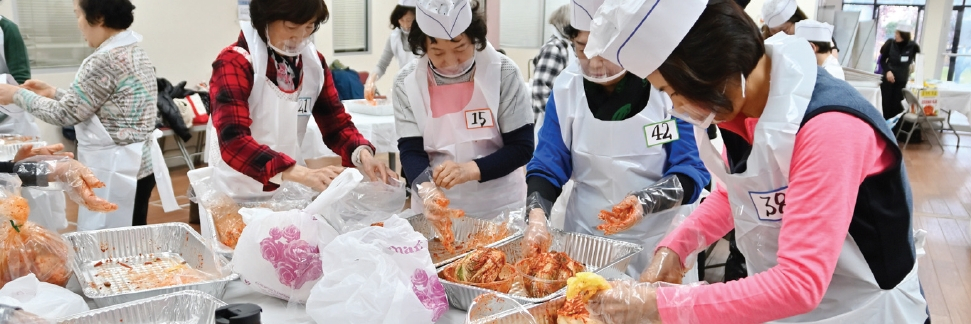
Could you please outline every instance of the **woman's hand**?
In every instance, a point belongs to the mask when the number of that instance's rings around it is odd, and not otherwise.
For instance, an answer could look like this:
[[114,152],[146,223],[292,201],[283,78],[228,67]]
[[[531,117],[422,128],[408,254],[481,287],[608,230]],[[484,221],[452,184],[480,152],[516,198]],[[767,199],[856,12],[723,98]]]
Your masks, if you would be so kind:
[[14,103],[14,96],[18,90],[22,89],[17,86],[5,84],[0,84],[0,105],[8,105]]
[[895,77],[892,71],[887,71],[886,76],[887,80],[892,83],[896,83],[895,78]]
[[339,166],[330,166],[319,169],[310,169],[306,167],[296,165],[283,172],[282,176],[283,180],[295,182],[305,185],[317,191],[324,191],[339,174],[343,172],[346,168]]
[[666,247],[662,247],[656,252],[652,261],[648,268],[641,274],[640,281],[648,283],[664,282],[674,284],[681,284],[686,271],[681,264],[680,257],[676,252]]
[[375,158],[374,157],[369,150],[361,150],[360,155],[361,168],[371,181],[380,181],[383,183],[389,183],[389,176],[397,179],[397,175],[383,162]]
[[43,96],[47,98],[54,99],[56,92],[56,88],[51,86],[43,81],[35,80],[27,80],[22,86],[22,88],[29,90],[39,95]]
[[118,206],[95,195],[93,189],[105,187],[105,184],[96,177],[91,170],[77,160],[64,158],[55,162],[53,171],[48,180],[61,183],[62,187],[73,201],[93,212],[111,212],[117,210]]
[[548,252],[552,243],[552,237],[548,228],[549,227],[547,217],[543,209],[539,208],[535,208],[529,211],[527,226],[521,245],[522,250],[525,251],[525,256],[529,257],[543,253]]
[[477,181],[481,179],[480,171],[475,161],[472,161],[461,164],[456,163],[453,161],[446,161],[434,169],[432,176],[436,185],[445,189],[451,189],[455,186],[461,184],[471,181]]
[[70,158],[74,158],[74,154],[70,152],[61,152],[64,148],[64,144],[57,144],[34,148],[30,143],[21,147],[18,151],[13,161],[16,162],[32,157],[40,155],[53,156],[61,156]]
[[364,87],[365,88],[364,92],[364,96],[367,102],[372,106],[377,104],[375,98],[376,88],[376,84],[377,78],[375,73],[371,73],[366,80]]
[[637,283],[632,281],[610,281],[611,289],[599,293],[590,301],[589,306],[592,318],[599,318],[605,323],[627,324],[654,323],[661,323],[657,303],[656,284]]

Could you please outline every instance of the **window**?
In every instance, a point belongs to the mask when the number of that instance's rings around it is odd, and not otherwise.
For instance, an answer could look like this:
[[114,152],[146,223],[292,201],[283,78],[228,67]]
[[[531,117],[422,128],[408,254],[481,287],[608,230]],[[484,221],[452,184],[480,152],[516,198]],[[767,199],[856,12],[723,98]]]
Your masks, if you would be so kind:
[[73,2],[60,0],[31,0],[29,1],[17,1],[13,3],[15,9],[18,26],[23,36],[30,60],[30,65],[32,69],[64,67],[78,67],[84,59],[95,50],[89,47],[77,26],[77,19],[73,11]]
[[874,52],[872,58],[864,61],[869,62],[874,62],[873,69],[879,56],[879,51],[886,40],[892,38],[898,24],[902,22],[910,23],[915,27],[914,40],[919,43],[922,36],[925,0],[843,0],[843,11],[861,11],[860,21],[876,20],[876,36],[874,40]]
[[370,18],[369,9],[370,1],[366,0],[333,0],[331,11],[334,26],[333,31],[334,53],[345,53],[368,52],[370,41]]

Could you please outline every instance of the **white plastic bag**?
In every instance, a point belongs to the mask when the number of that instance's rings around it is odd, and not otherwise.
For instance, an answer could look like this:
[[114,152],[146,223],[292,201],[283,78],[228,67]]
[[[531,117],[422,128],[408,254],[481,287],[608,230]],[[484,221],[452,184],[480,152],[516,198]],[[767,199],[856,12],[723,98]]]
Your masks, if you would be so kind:
[[39,315],[44,318],[52,321],[58,318],[69,316],[88,311],[90,309],[81,296],[59,286],[39,281],[34,274],[29,274],[5,284],[0,291],[0,304],[21,308],[27,312]]
[[384,222],[384,227],[368,227],[342,235],[321,249],[321,258],[325,260],[323,271],[328,274],[314,286],[307,304],[307,313],[318,323],[431,323],[436,321],[449,309],[444,289],[438,278],[428,250],[427,239],[422,235],[414,231],[409,222],[395,215]]

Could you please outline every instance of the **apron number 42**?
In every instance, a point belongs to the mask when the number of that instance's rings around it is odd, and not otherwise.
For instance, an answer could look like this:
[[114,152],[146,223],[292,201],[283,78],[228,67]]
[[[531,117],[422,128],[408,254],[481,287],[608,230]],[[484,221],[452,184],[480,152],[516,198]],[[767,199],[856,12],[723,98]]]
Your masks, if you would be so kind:
[[665,121],[648,125],[644,127],[645,137],[647,142],[647,146],[651,147],[668,143],[678,140],[680,137],[675,119],[671,119]]
[[786,197],[787,187],[768,192],[750,192],[750,196],[758,214],[759,219],[765,221],[780,221],[784,214],[784,208],[786,205]]

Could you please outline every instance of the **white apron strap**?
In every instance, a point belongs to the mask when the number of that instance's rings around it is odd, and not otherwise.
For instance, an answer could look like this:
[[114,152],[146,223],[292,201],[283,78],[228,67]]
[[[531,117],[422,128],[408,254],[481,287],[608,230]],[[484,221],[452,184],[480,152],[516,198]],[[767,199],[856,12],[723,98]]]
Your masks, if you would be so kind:
[[163,209],[166,213],[182,209],[175,197],[170,175],[163,153],[157,140],[163,136],[162,130],[155,129],[152,134],[152,137],[149,142],[152,158],[154,175],[156,179],[157,187],[162,204]]

